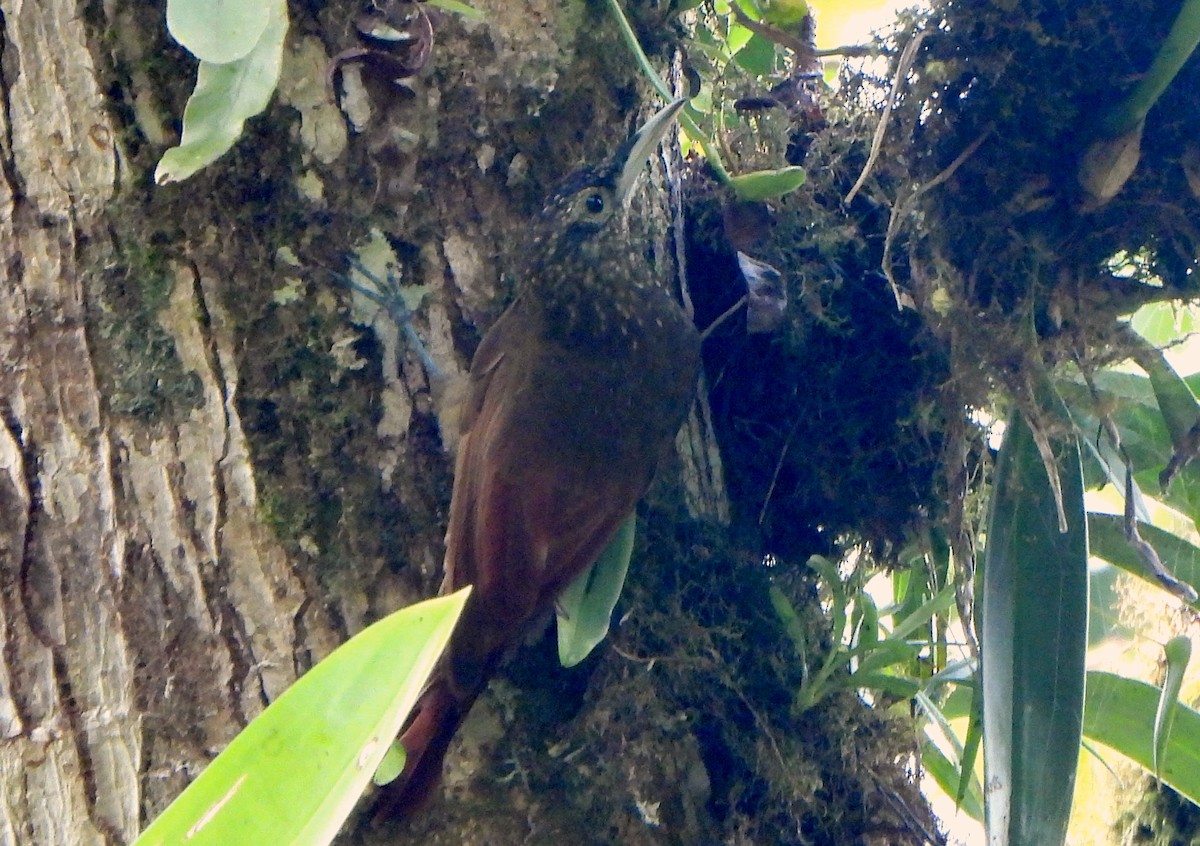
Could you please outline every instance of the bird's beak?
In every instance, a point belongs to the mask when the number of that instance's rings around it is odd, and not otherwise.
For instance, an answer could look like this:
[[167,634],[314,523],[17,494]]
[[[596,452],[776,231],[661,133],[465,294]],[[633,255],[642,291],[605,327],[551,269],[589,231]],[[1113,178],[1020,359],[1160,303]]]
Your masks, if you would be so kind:
[[683,97],[673,101],[650,118],[625,144],[617,157],[618,175],[615,192],[618,200],[623,204],[627,203],[638,178],[644,170],[647,159],[662,140],[677,114],[687,101]]

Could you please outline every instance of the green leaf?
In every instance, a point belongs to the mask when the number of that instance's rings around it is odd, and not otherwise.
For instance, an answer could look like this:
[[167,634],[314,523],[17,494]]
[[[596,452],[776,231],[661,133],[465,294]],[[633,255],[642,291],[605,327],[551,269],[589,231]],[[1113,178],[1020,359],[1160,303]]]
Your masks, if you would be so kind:
[[878,672],[866,673],[860,673],[856,672],[845,681],[839,682],[838,687],[859,688],[883,692],[889,695],[898,701],[905,701],[910,699],[920,690],[920,685],[911,679],[887,673]]
[[1184,634],[1170,640],[1164,648],[1166,663],[1166,672],[1155,715],[1153,738],[1153,766],[1156,777],[1160,776],[1179,703],[1179,696],[1185,673],[1191,657],[1192,646],[1190,638]]
[[[1154,771],[1154,717],[1161,692],[1153,685],[1101,671],[1092,671],[1087,674],[1087,688],[1084,733],[1089,739],[1102,744],[1126,756],[1150,773]],[[1160,779],[1195,804],[1200,804],[1200,713],[1181,704],[1177,706],[1174,723],[1161,760]]]
[[167,27],[172,37],[202,61],[217,64],[224,64],[244,58],[255,48],[269,25],[275,3],[271,0],[168,0],[166,14]]
[[156,168],[155,181],[161,185],[186,179],[227,152],[240,137],[245,120],[263,111],[269,102],[280,76],[284,39],[288,26],[286,2],[272,2],[274,14],[261,38],[250,53],[239,60],[225,64],[201,63],[198,68],[196,86],[185,108],[181,144],[166,151]]
[[1007,846],[1051,846],[1065,842],[1080,741],[1087,629],[1087,532],[1080,453],[1073,437],[1051,437],[1067,528],[1060,532],[1058,505],[1048,473],[1029,426],[1016,410],[1010,417],[997,463],[995,486],[992,493],[983,573],[981,631],[986,799],[989,843]]
[[[926,693],[920,692],[915,697],[916,705],[940,731],[955,753],[956,764],[938,750],[949,769],[944,772],[945,781],[937,774],[933,775],[946,794],[954,798],[957,806],[964,809],[973,818],[982,821],[984,816],[983,790],[974,770],[979,737],[977,729],[972,735],[972,728],[978,729],[978,722],[974,718],[977,709],[972,708],[972,718],[968,726],[968,740],[965,746],[955,733],[944,710],[939,708]],[[923,752],[923,760],[928,761]]]
[[842,580],[836,564],[824,556],[812,555],[806,562],[808,567],[814,570],[824,581],[830,590],[832,601],[829,614],[832,624],[832,636],[835,644],[840,643],[845,634],[847,621],[846,610],[848,602],[846,587]]
[[854,621],[853,625],[854,633],[853,637],[855,652],[860,653],[871,653],[879,643],[879,621],[878,610],[871,596],[864,592],[854,599]]
[[908,643],[891,639],[878,642],[870,651],[865,652],[854,673],[854,679],[851,683],[857,686],[870,686],[860,680],[860,676],[865,677],[883,670],[887,668],[905,664],[915,659],[919,653],[919,647]]
[[768,76],[774,72],[776,58],[775,45],[767,39],[756,33],[746,43],[733,57],[736,64],[750,73],[762,77]]
[[483,12],[457,0],[424,0],[431,6],[443,9],[458,14],[467,19],[478,21],[482,20],[486,17]]
[[[1125,539],[1123,517],[1115,515],[1089,514],[1091,553],[1159,588],[1163,585],[1147,569],[1132,546]],[[1142,538],[1154,548],[1162,562],[1178,580],[1200,590],[1200,548],[1183,538],[1156,526],[1139,522],[1138,530]]]
[[975,775],[975,767],[982,741],[982,697],[976,695],[974,690],[970,690],[971,699],[967,733],[960,762],[962,773],[955,797],[956,802],[963,805],[972,792],[978,790],[982,804],[982,788],[978,788],[978,781]]
[[946,612],[955,605],[955,585],[948,584],[936,594],[928,599],[918,608],[897,617],[898,622],[895,629],[889,634],[886,640],[891,641],[904,639],[921,627],[927,624],[934,616]]
[[[1148,468],[1161,467],[1170,451],[1170,440],[1149,379],[1141,374],[1117,372],[1100,372],[1094,378],[1100,402],[1111,409],[1109,416],[1121,434],[1121,446],[1129,455],[1135,468]],[[1101,429],[1100,419],[1094,412],[1096,402],[1084,384],[1061,380],[1054,385],[1069,405],[1071,416],[1081,431],[1081,437],[1094,444]],[[1124,476],[1122,471],[1116,485],[1120,490],[1124,483]],[[1114,466],[1120,466],[1122,462],[1114,461]]]
[[575,579],[559,596],[556,607],[559,659],[563,667],[572,667],[581,662],[608,633],[612,613],[621,593],[633,550],[637,515],[631,514],[620,526],[613,538],[592,567]]
[[1139,79],[1133,90],[1105,117],[1104,128],[1108,134],[1115,135],[1129,130],[1135,125],[1145,120],[1149,111],[1187,61],[1200,41],[1200,0],[1184,0],[1180,11],[1149,68]]
[[806,174],[803,168],[798,166],[789,166],[774,170],[755,171],[731,177],[730,183],[738,199],[744,201],[760,201],[781,197],[800,187],[806,181]]
[[1164,348],[1197,331],[1200,326],[1200,311],[1194,303],[1182,303],[1178,301],[1147,303],[1139,308],[1129,319],[1130,326],[1153,346],[1157,348]]
[[778,586],[772,584],[769,589],[769,598],[773,609],[785,632],[789,637],[802,664],[806,664],[808,655],[808,646],[802,624],[791,602]]
[[806,0],[763,0],[762,7],[763,20],[772,25],[785,28],[793,27],[809,14],[809,8]]
[[450,637],[470,589],[402,609],[364,630],[315,666],[246,727],[231,743],[137,840],[134,845],[233,846],[237,844],[304,846],[329,843],[351,810],[410,711]]
[[372,782],[377,786],[389,784],[401,775],[407,759],[407,752],[400,742],[396,741],[390,744],[373,775]]
[[754,34],[753,32],[740,24],[731,22],[728,27],[725,40],[729,54],[735,54],[743,48],[750,41]]
[[[932,741],[926,740],[922,745],[922,764],[946,795],[954,797],[959,783],[963,780],[963,773]],[[974,819],[982,821],[984,816],[983,804],[980,795],[982,791],[967,791],[958,802],[958,807]]]
[[1200,418],[1200,407],[1190,387],[1176,372],[1167,361],[1161,350],[1153,349],[1138,357],[1139,364],[1147,370],[1153,390],[1176,453],[1188,449],[1189,433]]

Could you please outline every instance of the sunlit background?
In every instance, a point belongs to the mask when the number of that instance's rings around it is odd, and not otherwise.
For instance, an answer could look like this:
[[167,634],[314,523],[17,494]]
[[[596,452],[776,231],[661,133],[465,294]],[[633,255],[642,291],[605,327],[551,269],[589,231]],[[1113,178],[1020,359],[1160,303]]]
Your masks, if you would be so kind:
[[[1112,573],[1112,566],[1093,559],[1095,583],[1128,608],[1136,608],[1140,629],[1135,637],[1116,623],[1116,610],[1109,608],[1114,634],[1088,650],[1088,669],[1101,669],[1144,678],[1151,676],[1161,657],[1162,644],[1174,634],[1168,627],[1179,602],[1131,577]],[[1141,788],[1145,773],[1118,754],[1102,747],[1082,751],[1076,785],[1074,810],[1067,842],[1103,846],[1116,842],[1115,818],[1124,804],[1117,799]],[[874,31],[887,31],[900,10],[918,5],[900,0],[810,0],[810,7],[815,11],[817,47],[827,49],[865,43]],[[1165,346],[1167,359],[1182,377],[1200,372],[1200,308],[1157,304],[1143,308],[1130,320],[1138,331],[1157,346]],[[982,825],[957,809],[952,798],[945,795],[931,779],[926,779],[925,791],[952,844],[963,846],[982,846],[986,841]],[[1087,506],[1091,511],[1121,513],[1123,501],[1120,493],[1110,488],[1087,493]],[[1157,516],[1176,525],[1177,533],[1200,543],[1193,522],[1185,516],[1160,513],[1166,506],[1158,506]],[[882,608],[889,602],[893,592],[887,575],[883,573],[866,586]],[[1184,686],[1185,694],[1200,685],[1194,665]],[[960,737],[965,735],[966,719],[953,724]],[[977,770],[983,779],[981,763]]]

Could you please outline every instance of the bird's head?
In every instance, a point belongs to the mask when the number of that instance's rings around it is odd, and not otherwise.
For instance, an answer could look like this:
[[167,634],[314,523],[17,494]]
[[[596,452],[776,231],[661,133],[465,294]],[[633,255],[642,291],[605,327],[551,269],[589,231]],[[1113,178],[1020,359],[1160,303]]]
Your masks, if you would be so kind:
[[646,162],[663,138],[686,100],[681,98],[672,102],[658,112],[625,141],[614,155],[601,164],[575,172],[556,190],[547,203],[544,215],[554,221],[556,230],[570,238],[583,238],[604,228],[612,219],[624,216],[639,178],[645,170]]
[[656,149],[685,101],[677,99],[655,114],[606,161],[597,166],[576,172],[550,197],[525,254],[524,285],[543,316],[543,332],[564,346],[620,349],[640,319],[657,320],[656,308],[675,308],[645,238],[631,234],[627,212],[636,185],[652,152]]

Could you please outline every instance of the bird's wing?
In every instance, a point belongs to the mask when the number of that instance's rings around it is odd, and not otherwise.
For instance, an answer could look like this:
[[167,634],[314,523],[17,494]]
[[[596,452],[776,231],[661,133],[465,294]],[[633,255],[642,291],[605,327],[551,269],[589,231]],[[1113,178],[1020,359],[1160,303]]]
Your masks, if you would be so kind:
[[513,361],[500,359],[493,368],[469,430],[460,441],[446,547],[444,593],[472,584],[475,589],[457,629],[451,649],[457,687],[467,691],[490,675],[510,648],[524,637],[530,625],[548,611],[567,584],[594,562],[649,485],[653,466],[625,467],[599,462],[603,472],[568,461],[557,461],[537,449],[536,437],[519,430],[508,405],[521,378],[509,372]]
[[460,418],[460,433],[465,434],[470,431],[481,410],[493,375],[505,356],[504,350],[506,336],[511,325],[515,322],[512,315],[522,308],[519,296],[485,334],[475,352],[470,365],[468,391]]

